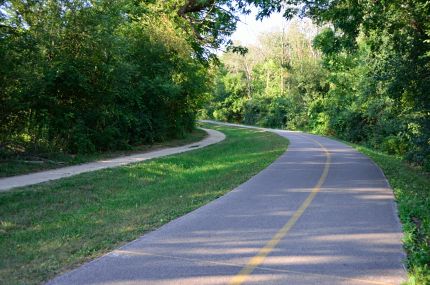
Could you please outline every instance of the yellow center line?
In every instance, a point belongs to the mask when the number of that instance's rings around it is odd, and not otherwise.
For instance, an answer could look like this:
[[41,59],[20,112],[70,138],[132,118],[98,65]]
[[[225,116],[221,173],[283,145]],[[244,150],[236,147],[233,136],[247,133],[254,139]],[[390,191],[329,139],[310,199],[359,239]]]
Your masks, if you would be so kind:
[[[191,262],[205,263],[209,264],[227,266],[237,267],[241,268],[243,266],[238,264],[226,262],[209,260],[198,258],[192,258],[180,256],[169,255],[152,253],[143,251],[131,251],[118,249],[113,251],[114,256],[120,255],[124,255],[129,256],[129,255],[140,256],[150,256],[159,257],[184,261]],[[352,281],[370,284],[383,285],[394,285],[390,283],[379,281],[337,276],[333,275],[298,271],[282,269],[278,269],[267,267],[263,267],[259,266],[255,268],[257,268],[261,270],[275,272],[288,273],[302,275],[312,276],[312,277],[337,279],[347,281]]]
[[328,150],[320,143],[314,139],[308,138],[319,145],[323,150],[325,154],[326,159],[323,171],[317,183],[314,187],[311,192],[306,199],[287,222],[272,238],[264,247],[260,249],[258,253],[253,257],[248,262],[237,275],[232,278],[230,285],[238,285],[243,284],[249,276],[255,269],[263,263],[265,259],[273,250],[279,243],[287,234],[311,203],[319,191],[326,179],[329,171],[331,160],[331,156]]

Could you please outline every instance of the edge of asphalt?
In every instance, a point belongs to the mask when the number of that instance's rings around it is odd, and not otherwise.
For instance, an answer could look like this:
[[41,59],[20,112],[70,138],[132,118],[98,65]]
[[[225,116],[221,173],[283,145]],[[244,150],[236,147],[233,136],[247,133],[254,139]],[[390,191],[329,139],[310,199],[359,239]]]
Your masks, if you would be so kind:
[[[380,166],[368,156],[345,142],[336,138],[326,137],[313,134],[308,134],[310,135],[318,137],[330,139],[343,144],[348,147],[355,150],[359,153],[364,157],[372,162],[383,178],[388,188],[392,191],[394,195],[394,191],[388,179]],[[249,125],[235,124],[234,123],[222,122],[211,120],[199,120],[199,122],[217,125],[223,125],[233,127],[243,128],[256,129],[272,132],[278,134],[278,131],[288,131],[287,130],[267,128]],[[395,197],[391,206],[393,211],[392,212],[393,216],[396,221],[398,229],[402,234],[402,245],[403,243],[404,233],[403,229],[403,225],[400,219],[399,211]],[[403,255],[404,262],[408,257],[404,249],[402,253]],[[405,275],[408,271],[404,263],[403,262],[402,266],[405,271]],[[289,131],[290,132],[305,133],[302,131]]]
[[[108,256],[114,255],[117,251],[128,247],[133,244],[136,244],[149,234],[152,234],[150,232],[140,236],[135,239],[112,250],[100,256],[82,264],[76,268],[59,274],[55,277],[41,284],[49,285],[53,285],[59,278],[63,278],[68,276],[74,272],[95,263],[104,258]],[[215,125],[221,125],[240,128],[255,129],[272,132],[279,135],[278,131],[279,132],[286,131],[286,130],[275,129],[271,129],[247,125],[234,124],[208,120],[198,120],[202,123],[207,123]],[[168,223],[153,231],[152,232],[155,232],[167,225],[178,222],[191,215],[194,215],[199,208],[175,219]],[[397,223],[398,228],[399,226],[399,230],[403,235],[402,225],[399,219],[397,207],[395,201],[392,205],[393,209],[393,214]],[[382,170],[371,158],[364,154],[356,150],[360,154],[370,160],[377,168],[381,173],[389,189],[393,190],[392,189],[385,175]],[[407,270],[403,262],[402,266],[406,276]],[[227,193],[218,199],[225,197],[230,193],[234,191],[232,188],[232,191]],[[351,148],[354,148],[340,141],[337,141]],[[406,253],[402,250],[403,257],[406,258]],[[310,134],[310,135],[319,137],[326,138],[326,137]],[[292,132],[303,133],[305,132],[299,131],[289,131]],[[237,265],[238,269],[243,266]],[[331,137],[326,139],[332,139]]]
[[15,188],[33,185],[76,175],[87,172],[116,167],[137,163],[152,159],[185,152],[205,147],[223,141],[226,137],[224,133],[211,129],[199,128],[208,133],[207,137],[200,141],[181,146],[168,148],[130,155],[107,159],[71,166],[51,170],[43,171],[22,175],[8,177],[0,179],[0,193],[9,191]]
[[[195,215],[196,211],[210,203],[218,199],[222,199],[226,197],[229,193],[233,192],[239,185],[222,195],[222,196],[211,201],[204,205],[178,217],[163,225],[147,233],[141,235],[136,238],[109,251],[97,257],[83,263],[72,269],[67,270],[58,274],[52,278],[48,280],[41,283],[41,284],[46,285],[55,285],[58,279],[66,278],[75,272],[82,269],[87,267],[109,256],[114,255],[119,251],[139,242],[149,234],[156,232],[168,225],[179,222],[191,215]],[[242,125],[208,120],[197,120],[197,122],[210,124],[215,125],[249,129],[259,129],[259,130],[272,132],[279,135],[276,131],[276,129],[268,129],[260,127],[246,125]],[[200,129],[204,130],[209,133],[211,132],[218,133],[223,135],[223,139],[219,141],[223,141],[226,137],[223,133],[215,130],[198,127]],[[242,268],[242,265],[232,265],[238,268]],[[202,148],[200,147],[193,147],[193,149]],[[192,146],[200,142],[195,142]],[[2,192],[1,187],[0,189],[0,195]],[[1,178],[0,181],[1,184]]]

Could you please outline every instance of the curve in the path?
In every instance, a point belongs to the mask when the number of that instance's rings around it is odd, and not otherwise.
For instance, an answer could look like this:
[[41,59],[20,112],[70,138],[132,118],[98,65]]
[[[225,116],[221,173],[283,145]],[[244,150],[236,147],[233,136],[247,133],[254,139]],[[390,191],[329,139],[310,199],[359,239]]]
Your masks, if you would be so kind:
[[349,284],[353,285],[370,284],[400,284],[405,278],[406,274],[402,264],[404,257],[401,241],[402,234],[396,212],[393,194],[382,172],[370,159],[347,146],[331,139],[295,132],[275,131],[290,140],[289,150],[267,168],[226,195],[120,248],[73,271],[53,279],[49,284],[257,284],[290,284],[299,285],[322,284]]
[[225,139],[225,135],[219,131],[201,128],[208,133],[207,137],[200,141],[182,146],[168,148],[164,148],[159,150],[142,153],[97,161],[73,166],[38,172],[29,174],[10,177],[0,179],[0,192],[8,191],[14,188],[32,185],[53,180],[55,180],[87,172],[126,165],[169,155],[181,153],[205,147],[219,142]]

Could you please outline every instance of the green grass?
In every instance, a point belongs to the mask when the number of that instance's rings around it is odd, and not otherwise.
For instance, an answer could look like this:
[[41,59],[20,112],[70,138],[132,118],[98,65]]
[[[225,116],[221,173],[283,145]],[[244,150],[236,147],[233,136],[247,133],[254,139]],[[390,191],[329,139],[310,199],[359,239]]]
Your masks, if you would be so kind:
[[244,129],[216,126],[210,126],[224,132],[227,136],[225,141],[209,147],[182,154],[119,168],[98,171],[0,194],[0,279],[2,284],[37,284],[134,239],[146,232],[156,229],[167,222],[197,208],[222,195],[248,179],[270,164],[275,159],[286,150],[288,141],[273,133]]
[[400,158],[382,153],[359,145],[349,144],[368,156],[380,166],[387,178],[394,192],[396,199],[400,218],[403,225],[404,237],[404,246],[407,253],[407,263],[409,275],[409,279],[408,284],[415,284],[419,285],[430,284],[430,175],[422,170],[409,165]]
[[87,154],[73,155],[59,152],[51,153],[41,153],[35,154],[25,153],[17,155],[9,155],[5,158],[0,159],[0,177],[5,177],[23,174],[78,164],[96,160],[110,158],[134,153],[151,151],[166,147],[171,147],[185,145],[203,139],[207,134],[203,130],[197,129],[184,138],[171,140],[165,142],[161,142],[150,145],[133,146],[129,150],[121,151],[115,151]]
[[400,219],[402,223],[404,235],[403,243],[407,254],[406,264],[408,268],[408,272],[409,278],[407,284],[412,285],[430,285],[430,173],[425,171],[421,168],[412,166],[399,157],[391,155],[360,145],[344,141],[335,137],[328,137],[342,142],[351,146],[370,157],[383,171],[393,189],[395,196]]

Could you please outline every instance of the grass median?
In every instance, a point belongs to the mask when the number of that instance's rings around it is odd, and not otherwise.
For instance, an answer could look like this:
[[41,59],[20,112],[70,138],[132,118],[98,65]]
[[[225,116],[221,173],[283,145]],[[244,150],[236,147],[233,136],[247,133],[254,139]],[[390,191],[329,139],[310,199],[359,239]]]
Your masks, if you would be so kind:
[[227,137],[225,141],[209,147],[182,154],[117,168],[102,170],[20,189],[5,193],[0,193],[0,278],[2,284],[38,284],[100,255],[197,208],[222,195],[250,178],[268,165],[287,149],[288,141],[272,133],[253,130],[210,125],[210,127],[224,132]]

